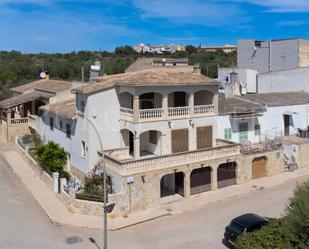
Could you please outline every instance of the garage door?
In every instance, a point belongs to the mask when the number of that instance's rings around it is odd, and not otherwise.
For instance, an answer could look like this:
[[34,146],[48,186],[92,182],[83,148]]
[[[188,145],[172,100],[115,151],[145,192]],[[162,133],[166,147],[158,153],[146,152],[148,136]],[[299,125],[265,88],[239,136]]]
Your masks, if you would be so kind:
[[259,158],[255,158],[252,163],[252,179],[255,179],[267,176],[267,159],[265,157],[261,157]]

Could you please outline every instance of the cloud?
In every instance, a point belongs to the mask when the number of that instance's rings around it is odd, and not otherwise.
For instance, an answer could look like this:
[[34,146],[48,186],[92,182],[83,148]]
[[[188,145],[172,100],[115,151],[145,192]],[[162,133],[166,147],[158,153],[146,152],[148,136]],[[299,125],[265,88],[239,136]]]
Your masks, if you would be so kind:
[[238,2],[247,3],[256,5],[261,6],[266,8],[266,11],[271,12],[309,12],[309,5],[308,0],[231,0],[229,1]]
[[283,20],[285,21],[280,21],[278,24],[278,26],[295,26],[293,27],[307,25],[309,24],[309,20]]
[[177,0],[156,0],[152,1],[146,0],[133,0],[133,4],[140,12],[142,18],[147,19],[158,19],[163,18],[170,21],[175,23],[190,24],[195,24],[209,26],[219,26],[229,24],[234,24],[239,22],[240,18],[235,18],[236,16],[240,17],[240,16],[244,17],[242,11],[236,6],[232,4],[222,3],[217,3],[212,0],[208,1],[194,0],[181,1]]

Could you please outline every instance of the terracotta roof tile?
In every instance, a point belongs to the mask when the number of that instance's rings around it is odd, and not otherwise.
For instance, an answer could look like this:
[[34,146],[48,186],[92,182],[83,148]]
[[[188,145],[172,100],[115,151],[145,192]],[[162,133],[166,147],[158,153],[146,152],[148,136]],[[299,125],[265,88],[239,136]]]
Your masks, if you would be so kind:
[[76,116],[76,102],[75,98],[71,98],[63,101],[60,101],[53,103],[40,107],[40,109],[46,112],[49,112],[54,113],[65,118],[72,119]]

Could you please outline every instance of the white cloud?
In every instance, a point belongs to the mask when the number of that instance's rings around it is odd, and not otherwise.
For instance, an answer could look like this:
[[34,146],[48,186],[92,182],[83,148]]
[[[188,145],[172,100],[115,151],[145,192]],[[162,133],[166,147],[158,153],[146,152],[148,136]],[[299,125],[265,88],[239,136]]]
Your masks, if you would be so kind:
[[146,0],[133,0],[133,5],[140,11],[143,18],[148,19],[154,19],[163,18],[167,19],[172,22],[178,23],[193,24],[197,24],[209,26],[217,26],[229,24],[233,24],[238,23],[240,19],[239,17],[243,15],[242,11],[236,6],[232,4],[217,3],[214,1],[189,0],[185,1],[173,0],[165,1],[167,0],[156,0],[152,1]]
[[257,5],[261,6],[266,7],[268,12],[309,12],[309,4],[308,0],[230,0],[228,1],[239,2],[243,2]]

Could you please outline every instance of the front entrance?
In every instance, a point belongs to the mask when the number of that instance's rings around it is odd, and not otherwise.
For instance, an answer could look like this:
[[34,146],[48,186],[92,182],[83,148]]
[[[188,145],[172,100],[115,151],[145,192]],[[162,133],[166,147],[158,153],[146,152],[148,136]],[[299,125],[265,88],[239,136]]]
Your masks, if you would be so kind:
[[255,179],[267,176],[267,159],[264,155],[264,157],[255,158],[252,162],[252,179]]
[[286,136],[290,135],[290,115],[283,115],[284,119],[284,136]]
[[173,173],[165,175],[161,178],[160,187],[160,196],[161,198],[164,197],[177,194],[184,196],[184,174],[181,172],[177,172]]
[[204,168],[199,168],[192,171],[190,177],[190,185],[191,195],[192,195],[208,191],[212,190],[211,189],[211,167],[206,167]]
[[230,163],[225,163],[220,165],[218,168],[217,174],[218,188],[220,188],[236,184],[236,174],[237,164],[234,162],[228,162]]

